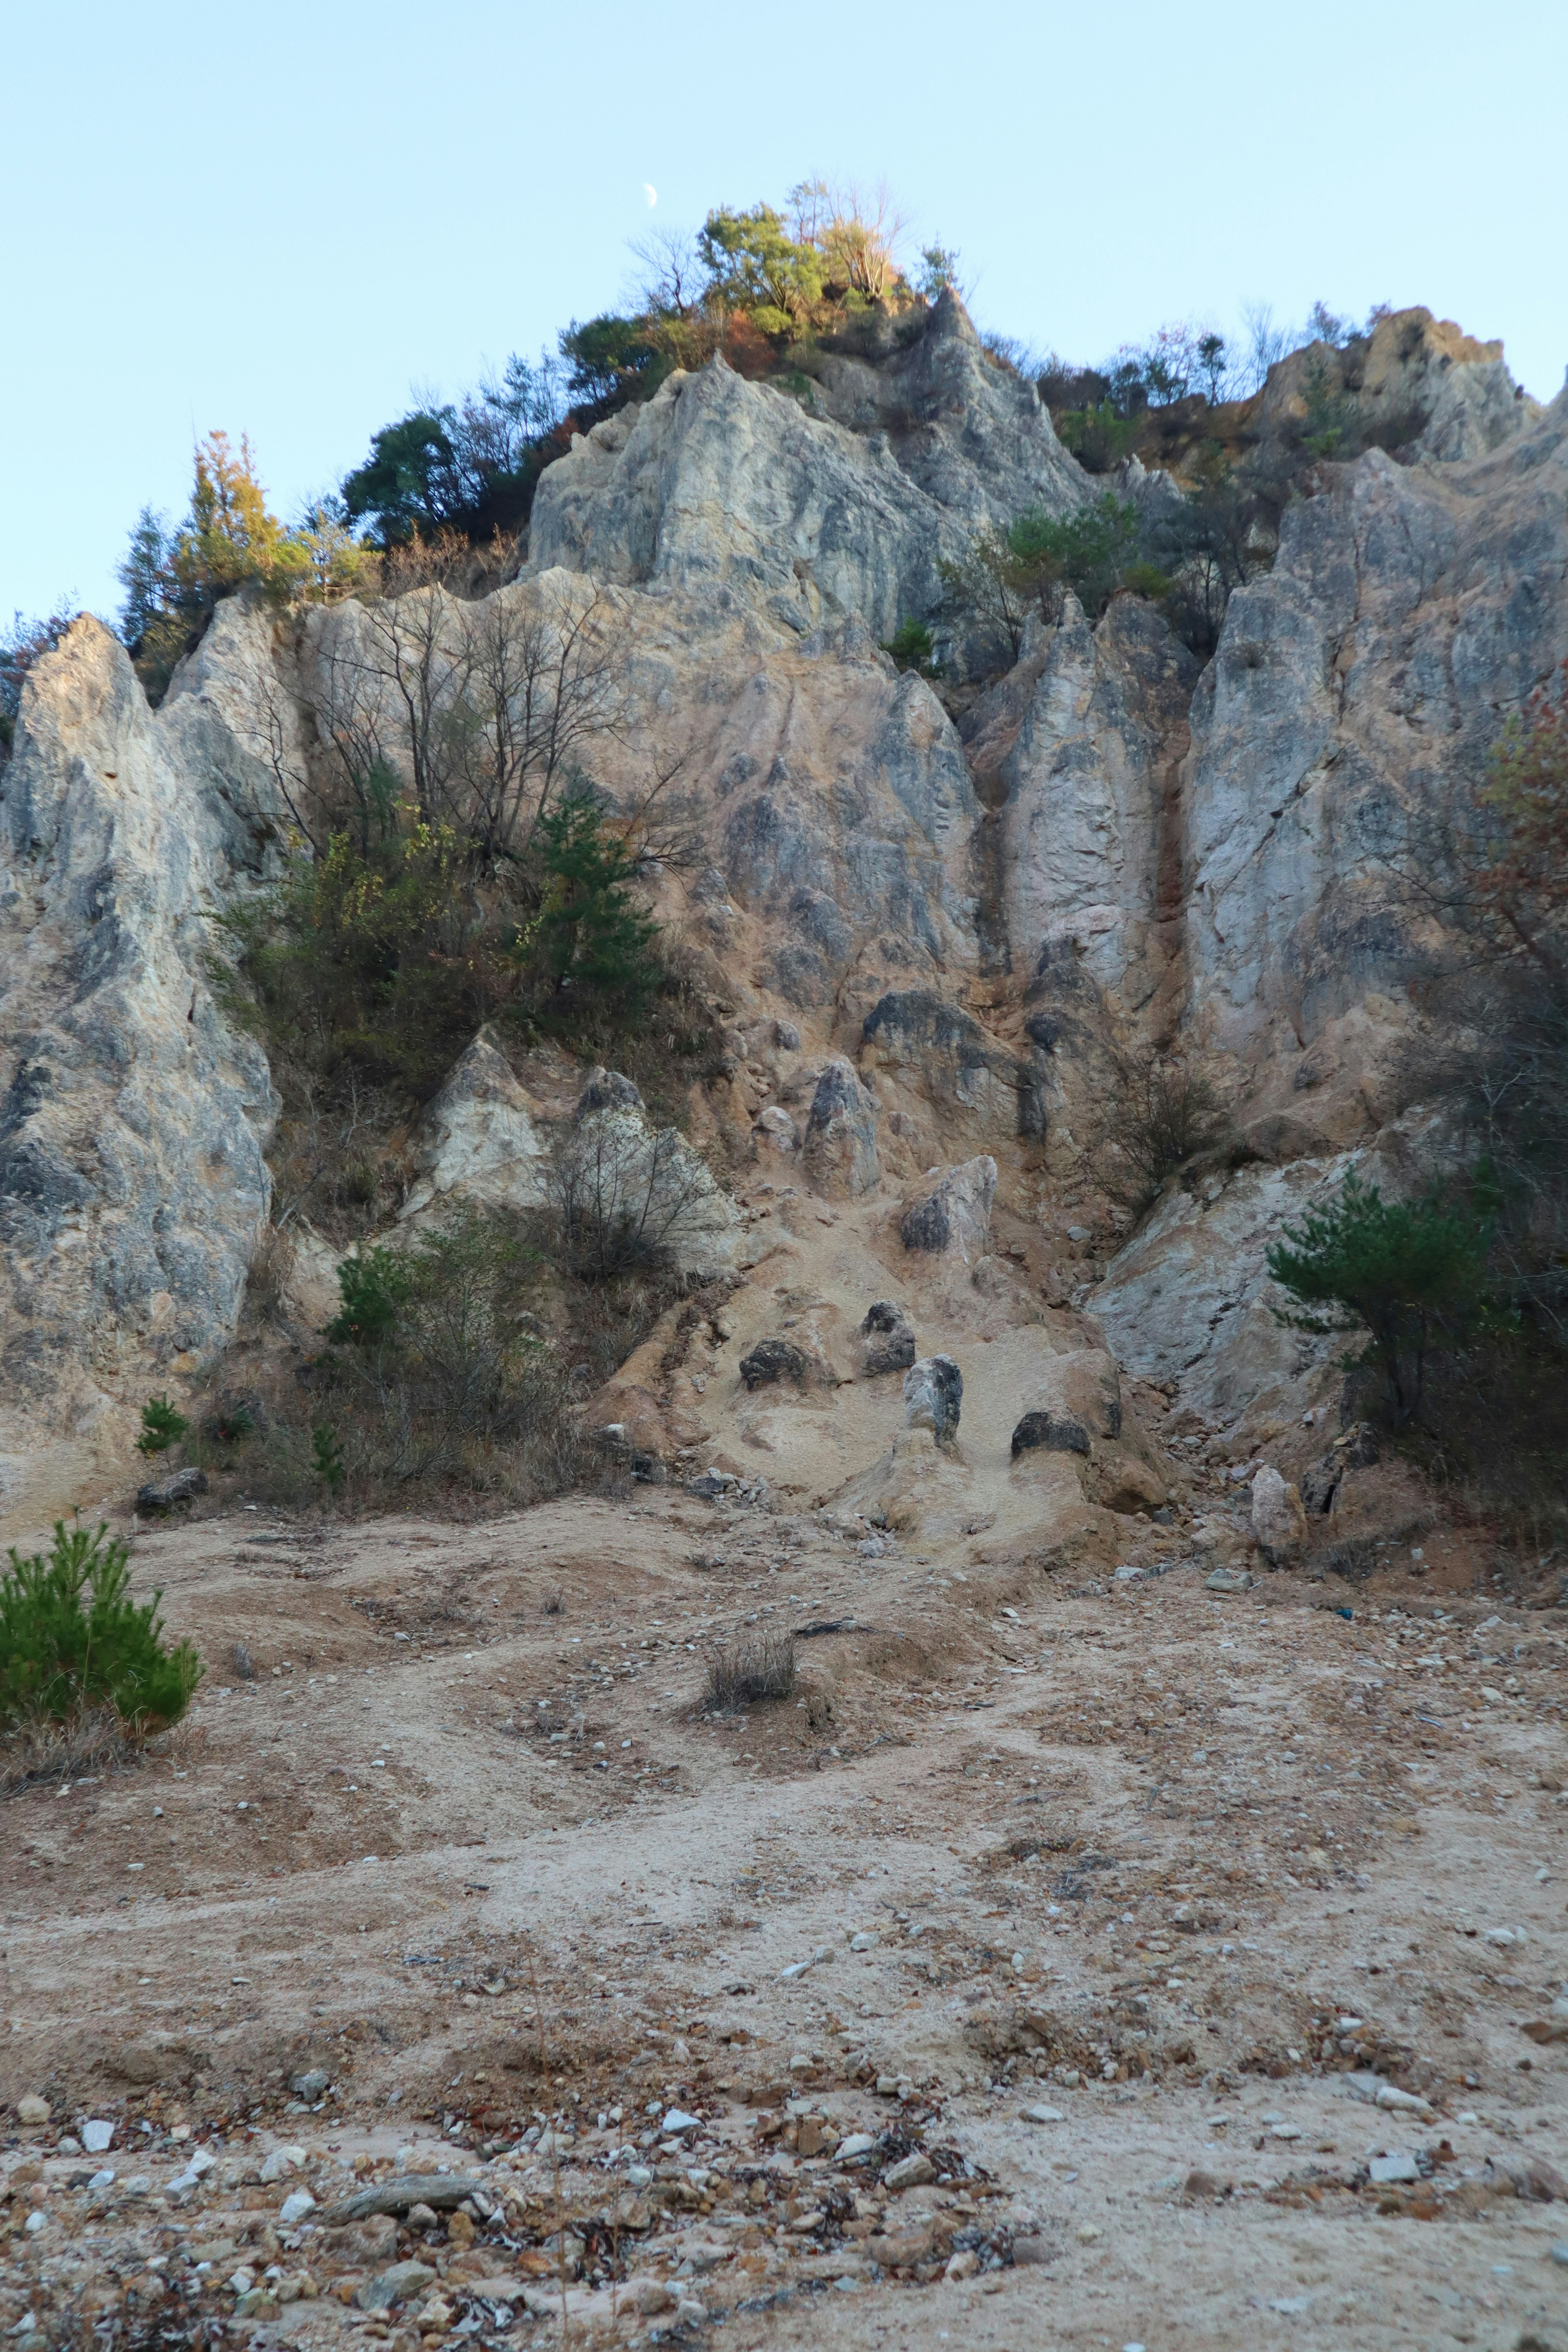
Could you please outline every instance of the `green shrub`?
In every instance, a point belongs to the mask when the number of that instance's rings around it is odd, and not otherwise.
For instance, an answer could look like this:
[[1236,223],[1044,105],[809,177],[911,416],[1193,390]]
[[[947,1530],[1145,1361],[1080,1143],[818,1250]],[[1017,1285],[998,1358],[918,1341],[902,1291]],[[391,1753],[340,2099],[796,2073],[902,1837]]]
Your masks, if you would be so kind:
[[189,1425],[187,1418],[180,1413],[165,1395],[150,1398],[142,1409],[142,1432],[136,1442],[138,1451],[149,1458],[166,1451],[184,1436]]
[[1364,1185],[1352,1171],[1331,1207],[1310,1213],[1267,1253],[1268,1276],[1310,1311],[1276,1313],[1291,1328],[1320,1333],[1366,1329],[1371,1336],[1364,1360],[1375,1363],[1383,1371],[1395,1426],[1410,1421],[1421,1405],[1427,1355],[1437,1342],[1456,1342],[1483,1314],[1491,1220],[1470,1203],[1450,1199],[1436,1189],[1410,1202],[1384,1202],[1377,1185]]
[[345,1464],[342,1447],[331,1425],[323,1422],[313,1426],[311,1465],[317,1476],[321,1478],[334,1497],[342,1486],[345,1475]]
[[1121,415],[1108,397],[1094,405],[1057,414],[1054,420],[1059,439],[1088,472],[1099,474],[1113,471],[1131,452],[1140,429],[1141,417]]
[[1007,532],[1008,546],[1022,570],[1032,574],[1044,586],[1055,579],[1066,580],[1091,622],[1097,621],[1139,557],[1141,525],[1137,505],[1107,493],[1091,505],[1058,520],[1034,509],[1018,518]]
[[324,1327],[327,1341],[339,1345],[374,1345],[394,1339],[412,1288],[413,1270],[407,1256],[384,1246],[355,1253],[341,1261],[337,1276],[342,1303],[339,1313]]
[[1101,1184],[1111,1198],[1140,1212],[1151,1203],[1167,1179],[1201,1152],[1215,1150],[1226,1140],[1230,1129],[1228,1115],[1216,1090],[1180,1055],[1151,1054],[1117,1055],[1102,1087],[1092,1144]]
[[56,1522],[51,1552],[24,1559],[12,1548],[9,1571],[0,1578],[0,1724],[8,1727],[41,1715],[59,1721],[107,1704],[125,1724],[142,1730],[173,1723],[182,1716],[201,1676],[201,1663],[188,1643],[168,1650],[161,1641],[160,1591],[142,1606],[129,1599],[129,1552],[102,1525],[91,1532]]
[[929,626],[919,619],[906,618],[901,620],[892,637],[882,646],[882,650],[889,655],[900,671],[913,670],[923,677],[933,677],[941,673],[935,656],[935,639]]

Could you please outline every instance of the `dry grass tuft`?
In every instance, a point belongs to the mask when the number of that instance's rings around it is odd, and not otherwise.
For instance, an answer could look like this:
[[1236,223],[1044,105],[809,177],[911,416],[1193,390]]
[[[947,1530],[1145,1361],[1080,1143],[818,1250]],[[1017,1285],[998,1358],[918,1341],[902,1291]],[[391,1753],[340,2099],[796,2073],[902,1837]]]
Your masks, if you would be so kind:
[[31,1786],[117,1770],[141,1759],[143,1744],[112,1707],[79,1709],[63,1720],[43,1713],[24,1717],[7,1727],[0,1745],[0,1797],[15,1796]]
[[730,1714],[751,1705],[791,1698],[798,1686],[795,1636],[786,1633],[770,1635],[716,1653],[709,1662],[705,1700],[710,1709]]

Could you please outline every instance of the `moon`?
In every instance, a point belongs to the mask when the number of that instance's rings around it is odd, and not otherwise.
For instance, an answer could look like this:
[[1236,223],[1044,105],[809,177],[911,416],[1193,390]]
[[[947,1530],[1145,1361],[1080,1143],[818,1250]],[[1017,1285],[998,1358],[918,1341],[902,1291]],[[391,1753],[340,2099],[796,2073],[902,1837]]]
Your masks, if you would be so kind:
[[650,209],[657,205],[658,198],[658,190],[652,184],[644,183],[643,191],[647,204]]

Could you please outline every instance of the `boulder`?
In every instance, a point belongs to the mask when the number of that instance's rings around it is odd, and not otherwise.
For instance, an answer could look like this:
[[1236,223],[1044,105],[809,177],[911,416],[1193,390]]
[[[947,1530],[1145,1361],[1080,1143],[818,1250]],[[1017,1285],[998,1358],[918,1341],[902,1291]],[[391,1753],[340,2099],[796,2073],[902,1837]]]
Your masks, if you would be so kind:
[[816,1086],[807,1121],[803,1152],[806,1169],[820,1190],[844,1192],[854,1197],[874,1188],[879,1178],[876,1104],[847,1058],[836,1057],[826,1065]]
[[534,1122],[529,1099],[503,1055],[482,1031],[461,1056],[426,1111],[416,1146],[416,1179],[400,1213],[405,1220],[447,1203],[519,1209],[539,1206],[545,1198],[546,1144]]
[[812,1359],[797,1346],[782,1337],[763,1338],[741,1361],[738,1373],[749,1391],[772,1384],[788,1382],[803,1388],[811,1378],[816,1369]]
[[769,1104],[757,1114],[752,1129],[753,1139],[759,1154],[769,1151],[788,1155],[798,1151],[801,1146],[800,1135],[792,1115],[782,1105]]
[[742,1234],[737,1211],[700,1156],[673,1127],[657,1130],[639,1108],[592,1108],[580,1114],[557,1140],[549,1168],[547,1192],[569,1251],[576,1263],[598,1272],[639,1263],[662,1264],[678,1272],[710,1276],[732,1266]]
[[1277,1566],[1294,1559],[1305,1549],[1308,1535],[1306,1516],[1300,1493],[1272,1465],[1264,1464],[1254,1475],[1251,1492],[1251,1528],[1255,1542]]
[[917,1360],[905,1374],[903,1388],[907,1426],[911,1429],[929,1429],[940,1443],[955,1439],[959,1425],[963,1385],[961,1369],[951,1357],[941,1354]]
[[872,1303],[860,1327],[863,1370],[869,1378],[911,1367],[916,1360],[916,1339],[913,1326],[906,1311],[894,1302],[883,1300]]
[[1090,1436],[1081,1422],[1070,1414],[1054,1414],[1047,1411],[1027,1412],[1016,1425],[1011,1441],[1012,1457],[1034,1449],[1077,1454],[1088,1457],[1091,1451]]
[[195,1465],[187,1465],[161,1479],[146,1482],[137,1491],[136,1507],[139,1511],[150,1513],[163,1512],[189,1502],[208,1491],[206,1473]]
[[899,1229],[906,1250],[944,1255],[952,1253],[966,1263],[984,1255],[989,1244],[991,1216],[996,1181],[996,1162],[987,1154],[944,1171],[933,1188],[924,1192],[906,1208]]

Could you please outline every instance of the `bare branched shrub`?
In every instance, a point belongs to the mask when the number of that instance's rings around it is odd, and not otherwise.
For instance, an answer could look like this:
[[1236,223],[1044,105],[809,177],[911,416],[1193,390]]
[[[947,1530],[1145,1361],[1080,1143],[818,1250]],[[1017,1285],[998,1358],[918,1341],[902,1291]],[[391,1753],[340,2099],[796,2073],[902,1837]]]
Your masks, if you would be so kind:
[[503,593],[465,604],[434,585],[357,608],[357,625],[334,633],[327,651],[318,726],[334,751],[342,784],[353,807],[374,810],[391,778],[395,796],[409,795],[422,823],[449,827],[468,845],[481,872],[523,856],[540,820],[563,791],[579,777],[592,740],[621,731],[617,665],[603,629],[599,593]]
[[601,1281],[633,1269],[667,1266],[710,1226],[721,1196],[705,1163],[673,1127],[656,1130],[635,1110],[613,1110],[593,1114],[563,1134],[551,1159],[547,1182],[565,1263],[582,1277]]
[[1139,1211],[1148,1206],[1167,1180],[1199,1153],[1219,1148],[1229,1132],[1228,1112],[1215,1088],[1178,1053],[1115,1055],[1091,1144],[1100,1182],[1111,1198]]
[[711,1709],[729,1714],[752,1705],[791,1698],[797,1688],[797,1666],[794,1634],[771,1634],[717,1652],[709,1662],[705,1692],[705,1703]]

